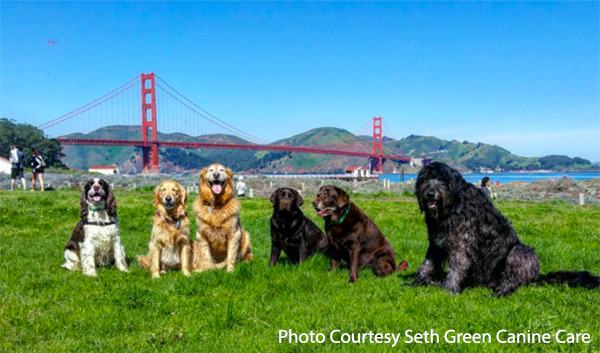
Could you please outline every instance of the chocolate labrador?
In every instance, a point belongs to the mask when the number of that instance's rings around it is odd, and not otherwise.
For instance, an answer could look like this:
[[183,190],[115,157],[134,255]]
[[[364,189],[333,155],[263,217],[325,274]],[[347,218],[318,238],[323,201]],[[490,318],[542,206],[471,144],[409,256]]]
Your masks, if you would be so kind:
[[311,220],[304,215],[300,207],[303,203],[302,197],[295,189],[289,188],[279,188],[271,195],[270,200],[273,205],[273,214],[271,218],[271,232],[272,244],[270,262],[270,266],[274,266],[277,262],[282,250],[286,253],[289,259],[293,263],[298,263],[303,261],[317,252],[325,250],[328,242],[320,228],[315,225]]
[[335,186],[321,186],[313,205],[319,217],[324,217],[326,233],[330,244],[328,254],[331,259],[331,268],[338,267],[342,259],[350,264],[350,273],[349,282],[356,282],[358,278],[358,271],[360,267],[370,267],[376,276],[387,276],[398,270],[405,270],[409,264],[403,260],[397,267],[394,250],[374,222],[353,203],[345,191]]

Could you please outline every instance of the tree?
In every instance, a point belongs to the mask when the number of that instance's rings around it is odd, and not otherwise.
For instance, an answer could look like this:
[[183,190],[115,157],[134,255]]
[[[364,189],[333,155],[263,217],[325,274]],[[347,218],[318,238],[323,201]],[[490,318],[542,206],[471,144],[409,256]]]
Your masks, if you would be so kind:
[[24,156],[26,164],[32,157],[32,149],[37,148],[43,157],[47,167],[67,168],[60,160],[64,155],[62,152],[62,147],[58,140],[49,138],[44,135],[43,131],[29,124],[18,124],[14,121],[3,117],[0,121],[0,156],[7,158],[12,148],[15,144],[20,146]]
[[561,167],[571,167],[574,163],[572,159],[565,155],[548,155],[539,159],[541,166],[546,169],[551,169]]

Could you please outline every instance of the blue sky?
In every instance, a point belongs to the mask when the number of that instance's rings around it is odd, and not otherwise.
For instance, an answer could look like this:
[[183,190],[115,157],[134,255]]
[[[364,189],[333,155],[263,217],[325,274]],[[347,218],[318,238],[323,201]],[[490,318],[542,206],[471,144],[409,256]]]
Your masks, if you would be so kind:
[[496,144],[525,157],[560,153],[600,161],[600,27],[598,2],[252,2],[244,3],[178,2],[1,2],[0,116],[37,125],[68,112],[108,92],[141,72],[154,72],[207,111],[245,131],[270,141],[322,126],[337,126],[354,132],[374,116],[381,116],[397,138],[413,134]]

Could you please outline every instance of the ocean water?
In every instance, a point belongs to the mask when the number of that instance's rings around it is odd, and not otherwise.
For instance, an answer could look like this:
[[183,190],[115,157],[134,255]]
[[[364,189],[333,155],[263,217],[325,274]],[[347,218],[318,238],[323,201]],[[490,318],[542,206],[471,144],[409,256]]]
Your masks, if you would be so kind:
[[[529,182],[555,178],[554,179],[566,177],[576,181],[594,179],[600,179],[600,172],[582,172],[578,173],[544,172],[518,173],[512,172],[514,173],[466,173],[462,175],[467,181],[472,183],[479,182],[485,175],[491,179],[494,185],[497,181],[501,184],[518,181],[523,182]],[[383,174],[378,177],[381,179],[389,179],[391,183],[400,182],[401,174]],[[412,180],[416,180],[418,174],[404,174],[404,181]]]

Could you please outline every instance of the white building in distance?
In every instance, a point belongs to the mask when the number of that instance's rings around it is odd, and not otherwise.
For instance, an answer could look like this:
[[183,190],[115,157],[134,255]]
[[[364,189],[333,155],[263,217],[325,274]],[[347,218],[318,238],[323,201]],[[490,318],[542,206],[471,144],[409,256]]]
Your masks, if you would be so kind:
[[370,175],[369,171],[367,168],[361,167],[352,166],[347,168],[346,169],[345,171],[346,175],[350,175],[353,177],[369,177]]

